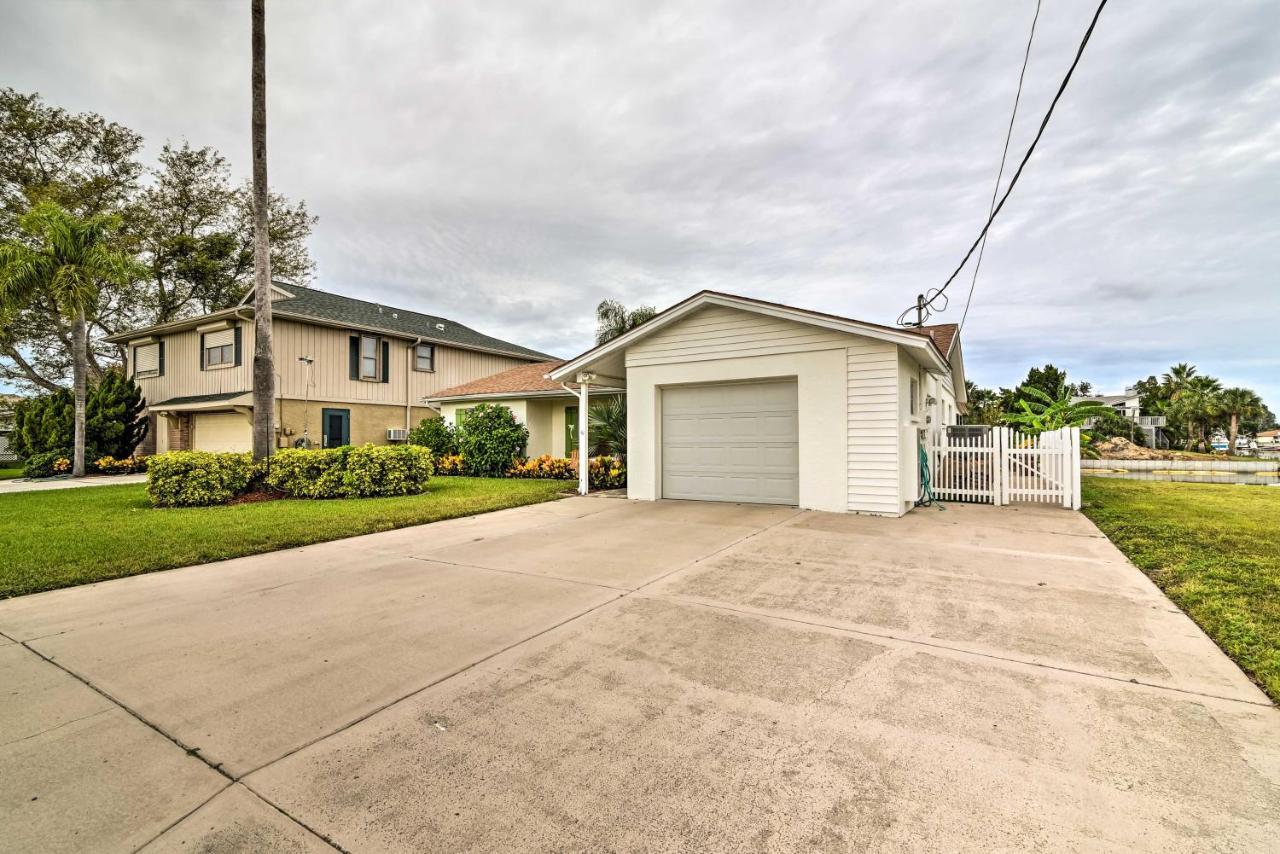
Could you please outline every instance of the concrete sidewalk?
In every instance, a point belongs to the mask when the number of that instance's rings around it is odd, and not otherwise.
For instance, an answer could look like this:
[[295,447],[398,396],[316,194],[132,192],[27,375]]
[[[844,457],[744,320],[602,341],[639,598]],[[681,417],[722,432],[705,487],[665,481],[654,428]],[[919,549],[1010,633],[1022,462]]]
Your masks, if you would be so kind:
[[1057,509],[952,506],[895,520],[804,512],[778,507],[575,499],[0,602],[0,812],[5,818],[0,850],[216,851],[769,850],[1269,850],[1280,828],[1280,712],[1082,516]]
[[0,480],[0,495],[17,493],[115,485],[145,483],[147,478],[145,473],[120,475],[93,475],[82,478],[57,478],[28,480],[23,478]]

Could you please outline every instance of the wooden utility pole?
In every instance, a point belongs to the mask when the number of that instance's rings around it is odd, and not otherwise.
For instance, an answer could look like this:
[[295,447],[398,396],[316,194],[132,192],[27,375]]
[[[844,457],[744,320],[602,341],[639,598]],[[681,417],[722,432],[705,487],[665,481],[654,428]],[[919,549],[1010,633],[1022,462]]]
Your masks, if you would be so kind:
[[251,133],[252,141],[254,237],[254,312],[255,324],[253,368],[253,455],[255,460],[264,460],[270,455],[274,436],[274,413],[275,381],[272,330],[270,251],[268,229],[268,194],[266,148],[266,105],[264,0],[250,0],[252,24],[252,68],[251,79],[252,101]]

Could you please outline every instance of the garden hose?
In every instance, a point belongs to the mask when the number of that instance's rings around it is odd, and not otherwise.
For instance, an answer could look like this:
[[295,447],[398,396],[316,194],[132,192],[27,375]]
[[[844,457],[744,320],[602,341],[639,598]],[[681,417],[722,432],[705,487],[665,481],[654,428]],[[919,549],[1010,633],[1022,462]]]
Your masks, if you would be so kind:
[[928,455],[922,444],[918,444],[918,452],[921,489],[921,496],[916,502],[916,506],[930,507],[936,503],[939,511],[947,509],[941,503],[937,503],[932,492]]

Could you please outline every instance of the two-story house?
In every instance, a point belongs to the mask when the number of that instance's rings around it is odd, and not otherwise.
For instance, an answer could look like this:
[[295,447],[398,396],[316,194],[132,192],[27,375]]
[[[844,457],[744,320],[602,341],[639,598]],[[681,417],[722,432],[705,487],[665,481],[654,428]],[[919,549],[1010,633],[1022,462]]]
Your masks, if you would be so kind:
[[[437,414],[423,403],[435,392],[522,365],[549,359],[546,354],[490,337],[451,320],[278,282],[272,292],[274,365],[277,373],[275,421],[278,447],[289,447],[307,442],[323,447],[402,440],[405,432],[423,418]],[[251,447],[252,399],[253,310],[251,293],[240,305],[217,312],[114,335],[106,340],[126,347],[127,368],[146,397],[151,428],[139,453],[157,453],[172,450],[248,451]]]

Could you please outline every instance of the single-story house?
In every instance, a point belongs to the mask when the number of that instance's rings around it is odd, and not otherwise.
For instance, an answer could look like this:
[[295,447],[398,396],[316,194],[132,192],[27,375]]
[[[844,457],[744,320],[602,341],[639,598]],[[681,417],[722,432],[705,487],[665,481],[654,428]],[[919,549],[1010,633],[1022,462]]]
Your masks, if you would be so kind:
[[[562,359],[519,366],[490,376],[444,389],[429,396],[426,401],[449,424],[456,427],[477,404],[485,403],[505,406],[529,429],[529,438],[525,453],[531,457],[550,455],[556,457],[573,457],[578,450],[579,434],[578,425],[579,405],[577,389],[548,379],[546,374],[564,364]],[[604,385],[592,389],[592,399],[597,400],[604,396],[620,394],[622,390]]]
[[719,292],[703,291],[664,311],[642,325],[571,360],[518,367],[432,396],[445,418],[456,421],[459,411],[482,399],[510,406],[531,428],[530,450],[562,455],[572,446],[564,434],[577,395],[579,442],[585,440],[585,412],[597,394],[625,394],[628,410],[628,497],[647,501],[660,498],[789,504],[816,510],[899,516],[911,510],[920,493],[918,450],[922,431],[956,423],[966,404],[963,358],[956,324],[896,328]]

